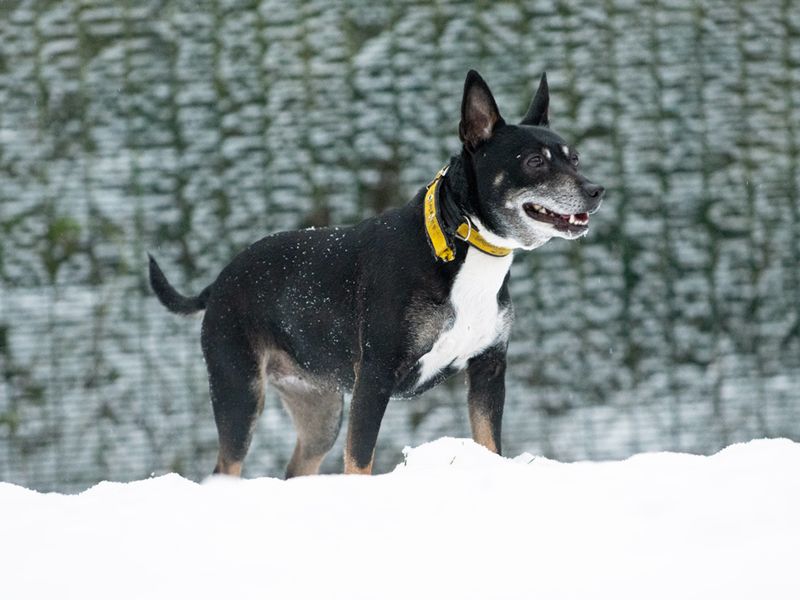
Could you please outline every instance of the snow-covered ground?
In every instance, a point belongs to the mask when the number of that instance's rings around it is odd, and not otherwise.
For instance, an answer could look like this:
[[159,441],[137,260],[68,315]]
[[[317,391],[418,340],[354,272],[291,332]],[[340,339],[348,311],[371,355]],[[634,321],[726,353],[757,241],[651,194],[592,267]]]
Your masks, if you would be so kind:
[[322,476],[283,481],[275,479],[233,480],[218,477],[199,484],[171,475],[129,483],[102,483],[78,495],[43,494],[0,482],[0,597],[7,599],[242,598],[444,599],[571,598],[655,599],[800,598],[800,444],[785,440],[763,440],[732,446],[711,457],[667,453],[639,455],[620,462],[564,464],[525,454],[512,459],[496,457],[468,440],[446,438],[406,451],[406,461],[389,474],[378,476]]

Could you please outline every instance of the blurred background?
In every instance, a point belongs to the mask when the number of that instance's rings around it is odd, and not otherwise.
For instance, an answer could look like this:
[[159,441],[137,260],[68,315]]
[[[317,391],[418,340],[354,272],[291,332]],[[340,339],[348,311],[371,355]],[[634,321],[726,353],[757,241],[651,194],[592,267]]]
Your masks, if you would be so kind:
[[[216,458],[216,438],[199,341],[200,320],[171,316],[151,295],[146,280],[146,251],[152,251],[179,290],[197,292],[245,245],[278,229],[353,223],[410,199],[460,147],[456,134],[464,75],[474,67],[486,78],[507,121],[522,117],[543,69],[551,82],[551,125],[580,149],[585,173],[607,188],[606,201],[588,236],[579,242],[556,241],[514,260],[511,288],[517,315],[511,346],[503,450],[511,456],[524,450],[561,460],[622,458],[641,451],[668,450],[711,453],[730,443],[768,435],[800,439],[800,16],[795,0],[745,0],[442,2],[327,0],[83,0],[0,1],[0,479],[44,490],[77,491],[102,479],[129,480],[174,470],[193,479],[208,475]],[[379,441],[376,471],[387,471],[401,459],[402,446],[469,432],[462,375],[422,397],[390,403]],[[270,392],[246,466],[246,476],[281,475],[293,447],[295,433],[275,394]],[[323,469],[340,471],[343,434]]]

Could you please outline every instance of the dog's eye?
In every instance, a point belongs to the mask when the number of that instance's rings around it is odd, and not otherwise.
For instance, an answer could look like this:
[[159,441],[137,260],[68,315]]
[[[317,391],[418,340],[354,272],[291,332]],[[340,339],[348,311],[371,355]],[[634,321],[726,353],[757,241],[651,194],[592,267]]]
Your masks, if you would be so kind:
[[579,162],[579,156],[577,153],[573,153],[570,158],[571,161],[574,166],[578,166]]
[[536,168],[541,167],[544,163],[543,159],[539,154],[535,154],[530,156],[526,159],[526,165]]

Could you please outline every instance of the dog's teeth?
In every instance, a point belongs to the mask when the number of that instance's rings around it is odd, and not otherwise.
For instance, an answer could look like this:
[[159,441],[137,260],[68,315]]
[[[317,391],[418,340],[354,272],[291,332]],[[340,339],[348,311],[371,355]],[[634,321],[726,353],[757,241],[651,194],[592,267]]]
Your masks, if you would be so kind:
[[546,214],[547,212],[547,210],[541,206],[537,208],[538,212],[543,213],[541,214]]
[[575,215],[570,215],[569,218],[569,223],[571,224],[575,224],[576,222],[576,220]]

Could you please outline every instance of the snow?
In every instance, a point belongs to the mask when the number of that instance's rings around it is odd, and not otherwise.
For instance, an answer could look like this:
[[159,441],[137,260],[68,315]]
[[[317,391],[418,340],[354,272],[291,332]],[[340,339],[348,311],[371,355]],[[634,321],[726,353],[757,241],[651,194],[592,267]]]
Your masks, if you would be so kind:
[[290,480],[210,478],[200,485],[173,474],[131,483],[103,482],[78,495],[45,494],[0,482],[0,598],[116,598],[345,598],[349,599],[498,598],[651,598],[799,598],[800,590],[797,568],[800,542],[800,444],[779,438],[734,445],[711,457],[669,453],[640,454],[625,461],[562,463],[526,454],[512,459],[497,457],[468,440],[445,438],[405,451],[406,459],[392,473],[372,477],[331,475]]

